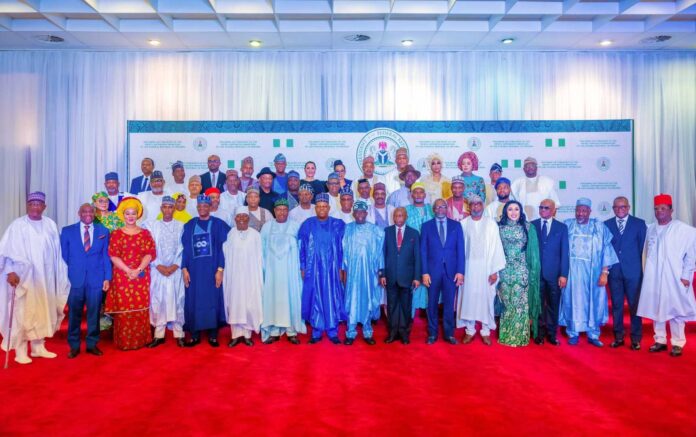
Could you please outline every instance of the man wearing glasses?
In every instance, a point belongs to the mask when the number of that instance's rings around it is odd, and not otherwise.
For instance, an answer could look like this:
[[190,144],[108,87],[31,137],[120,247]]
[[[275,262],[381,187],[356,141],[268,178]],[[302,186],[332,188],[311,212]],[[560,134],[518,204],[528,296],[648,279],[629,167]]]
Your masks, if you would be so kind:
[[203,192],[212,187],[216,188],[222,192],[225,190],[226,180],[225,174],[220,172],[221,158],[215,154],[208,157],[207,163],[209,171],[201,175],[201,181],[203,188],[202,187]]
[[630,205],[626,197],[620,196],[613,201],[613,209],[615,216],[605,221],[606,225],[612,233],[612,244],[620,262],[611,269],[608,277],[612,307],[614,340],[609,346],[616,348],[624,345],[624,334],[623,315],[624,299],[628,300],[630,315],[631,350],[639,350],[642,336],[642,320],[636,313],[638,304],[643,273],[642,264],[642,254],[646,236],[647,228],[645,221],[639,218],[629,215]]
[[549,343],[555,346],[560,345],[557,335],[561,289],[566,286],[569,269],[569,251],[568,230],[565,224],[555,219],[556,205],[552,199],[544,199],[538,207],[540,218],[532,221],[539,238],[539,245],[541,268],[540,293],[541,297],[541,313],[539,317],[539,326],[538,335],[533,341],[539,345],[543,344],[545,334]]

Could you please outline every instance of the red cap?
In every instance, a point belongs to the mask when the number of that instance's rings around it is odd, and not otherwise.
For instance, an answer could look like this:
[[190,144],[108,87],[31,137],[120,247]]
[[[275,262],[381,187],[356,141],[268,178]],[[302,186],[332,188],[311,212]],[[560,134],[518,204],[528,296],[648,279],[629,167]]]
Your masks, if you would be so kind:
[[208,188],[204,193],[207,197],[208,196],[211,194],[221,194],[221,192],[218,188],[214,187],[210,187],[212,188]]
[[654,197],[654,206],[663,205],[672,205],[672,197],[668,194],[660,194]]

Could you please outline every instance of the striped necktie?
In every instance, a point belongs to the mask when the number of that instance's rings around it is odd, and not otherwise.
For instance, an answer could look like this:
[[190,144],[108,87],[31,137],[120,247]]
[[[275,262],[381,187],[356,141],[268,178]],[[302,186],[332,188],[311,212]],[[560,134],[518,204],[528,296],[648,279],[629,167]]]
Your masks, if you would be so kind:
[[624,221],[626,220],[622,219],[619,219],[618,222],[618,230],[621,235],[623,234],[625,228]]
[[89,230],[89,225],[85,225],[85,229],[83,239],[84,248],[85,252],[89,251],[89,250],[91,246]]

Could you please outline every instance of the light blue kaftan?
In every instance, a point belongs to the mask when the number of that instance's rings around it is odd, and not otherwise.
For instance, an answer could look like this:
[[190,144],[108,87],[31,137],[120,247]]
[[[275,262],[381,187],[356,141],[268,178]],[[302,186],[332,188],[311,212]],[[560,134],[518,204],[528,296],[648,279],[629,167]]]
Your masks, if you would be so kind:
[[[434,218],[434,213],[430,204],[425,204],[424,207],[420,208],[413,205],[409,205],[405,207],[407,214],[407,218],[406,225],[415,229],[420,233],[422,224],[425,222]],[[413,290],[412,309],[412,317],[415,316],[415,311],[418,309],[427,309],[428,303],[428,289],[423,285],[421,285]]]

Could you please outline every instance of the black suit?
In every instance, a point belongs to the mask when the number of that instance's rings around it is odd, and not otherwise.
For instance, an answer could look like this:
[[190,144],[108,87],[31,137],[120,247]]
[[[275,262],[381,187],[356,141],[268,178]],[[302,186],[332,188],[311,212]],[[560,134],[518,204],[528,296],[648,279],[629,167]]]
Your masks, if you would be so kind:
[[[222,192],[224,192],[226,188],[226,175],[223,171],[218,171],[216,183],[215,187],[219,189]],[[212,187],[212,181],[210,171],[200,175],[201,179],[202,188],[202,192]]]
[[540,292],[542,309],[539,320],[539,337],[543,338],[544,332],[551,338],[555,339],[557,332],[561,291],[558,282],[559,276],[568,277],[569,267],[569,243],[567,226],[563,223],[554,219],[550,220],[550,227],[546,236],[542,231],[542,219],[537,219],[532,221],[539,238],[540,261],[541,265]]
[[397,246],[397,230],[396,225],[385,227],[385,236],[383,250],[385,262],[384,269],[379,271],[380,277],[386,278],[387,301],[389,333],[390,337],[394,337],[398,334],[404,340],[409,339],[412,317],[412,281],[421,279],[420,241],[418,232],[414,229],[404,225],[402,245],[400,250]]

